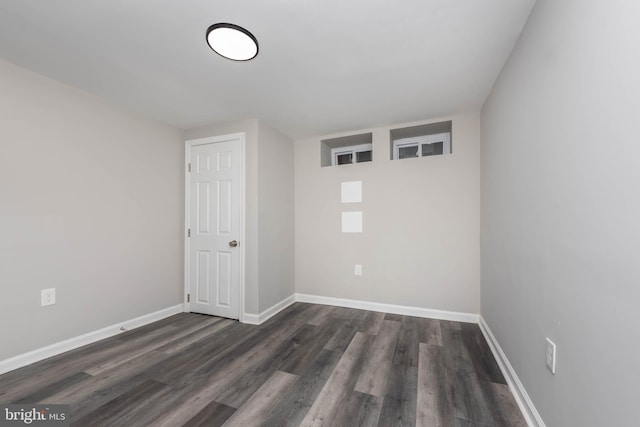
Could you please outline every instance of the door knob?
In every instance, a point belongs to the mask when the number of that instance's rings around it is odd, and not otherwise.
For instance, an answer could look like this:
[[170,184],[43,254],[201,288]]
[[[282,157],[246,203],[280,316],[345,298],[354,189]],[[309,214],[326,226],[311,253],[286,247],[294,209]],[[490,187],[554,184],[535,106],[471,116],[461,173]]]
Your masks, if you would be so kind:
[[236,247],[238,246],[238,242],[235,240],[233,240],[229,242],[229,246],[232,247]]

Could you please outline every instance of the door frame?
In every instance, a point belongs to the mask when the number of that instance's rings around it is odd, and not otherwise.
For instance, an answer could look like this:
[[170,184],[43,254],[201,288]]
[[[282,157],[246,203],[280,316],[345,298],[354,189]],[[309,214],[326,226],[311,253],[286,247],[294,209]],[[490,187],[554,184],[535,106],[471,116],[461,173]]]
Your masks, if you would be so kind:
[[241,191],[240,210],[240,219],[241,227],[239,239],[240,259],[239,296],[239,309],[238,317],[240,322],[244,323],[245,303],[245,239],[246,217],[245,212],[246,190],[245,184],[246,170],[246,156],[245,146],[246,134],[243,132],[210,137],[187,140],[185,142],[185,162],[184,166],[185,174],[185,191],[184,244],[184,281],[183,294],[184,312],[191,312],[190,305],[188,297],[190,285],[189,280],[189,270],[190,260],[189,256],[190,242],[188,235],[190,213],[190,193],[191,175],[189,169],[191,147],[238,140],[240,144],[242,169],[240,187]]

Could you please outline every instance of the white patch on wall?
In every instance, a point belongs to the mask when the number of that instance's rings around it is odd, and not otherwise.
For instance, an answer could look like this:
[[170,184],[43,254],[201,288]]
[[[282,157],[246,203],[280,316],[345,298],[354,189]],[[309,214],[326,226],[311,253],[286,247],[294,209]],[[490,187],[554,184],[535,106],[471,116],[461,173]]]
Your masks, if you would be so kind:
[[352,181],[348,182],[341,182],[341,203],[358,203],[362,202],[362,181]]
[[353,212],[342,212],[342,233],[362,233],[362,211],[355,211]]

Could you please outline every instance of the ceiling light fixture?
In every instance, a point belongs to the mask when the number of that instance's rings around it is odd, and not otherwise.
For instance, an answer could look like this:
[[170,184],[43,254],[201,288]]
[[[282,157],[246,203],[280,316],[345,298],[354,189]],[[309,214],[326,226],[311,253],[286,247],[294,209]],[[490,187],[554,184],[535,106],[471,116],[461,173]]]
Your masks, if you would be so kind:
[[258,53],[258,43],[256,38],[247,30],[237,25],[226,23],[219,23],[211,25],[207,30],[206,35],[207,42],[211,49],[218,54],[226,58],[236,61],[247,61],[256,57]]

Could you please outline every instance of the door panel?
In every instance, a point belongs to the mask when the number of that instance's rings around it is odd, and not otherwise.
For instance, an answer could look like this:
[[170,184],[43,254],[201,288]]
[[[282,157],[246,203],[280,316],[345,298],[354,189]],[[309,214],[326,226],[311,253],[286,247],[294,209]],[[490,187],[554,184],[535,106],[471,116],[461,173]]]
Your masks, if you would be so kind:
[[195,300],[201,304],[209,304],[210,300],[210,288],[211,266],[211,255],[210,251],[203,251],[201,250],[196,252],[196,268],[197,272],[196,281],[196,287]]
[[229,236],[231,235],[232,227],[231,222],[233,213],[232,212],[232,181],[228,180],[218,181],[217,185],[218,185],[217,191],[218,199],[217,204],[218,208],[218,212],[217,216],[218,220],[217,231],[220,236],[224,235]]
[[211,182],[196,182],[196,204],[197,206],[196,211],[197,215],[196,220],[196,229],[198,234],[203,235],[209,233],[211,229],[210,224],[211,215],[210,212],[211,204],[210,206]]
[[240,247],[231,247],[229,243],[233,240],[239,241],[242,234],[242,180],[243,174],[242,141],[237,138],[220,142],[190,145],[188,157],[193,169],[188,178],[189,195],[187,195],[189,208],[188,226],[191,230],[187,252],[187,287],[191,296],[190,311],[239,319],[240,301],[241,254]]
[[218,252],[217,257],[217,270],[218,274],[217,279],[217,287],[218,293],[217,297],[219,305],[223,307],[230,307],[232,304],[231,293],[232,295],[232,276],[231,271],[232,267],[231,253]]

